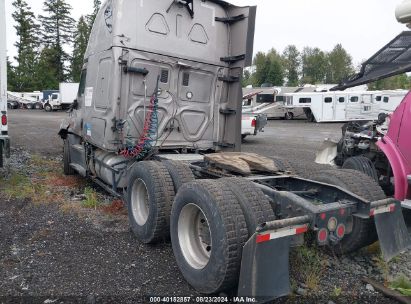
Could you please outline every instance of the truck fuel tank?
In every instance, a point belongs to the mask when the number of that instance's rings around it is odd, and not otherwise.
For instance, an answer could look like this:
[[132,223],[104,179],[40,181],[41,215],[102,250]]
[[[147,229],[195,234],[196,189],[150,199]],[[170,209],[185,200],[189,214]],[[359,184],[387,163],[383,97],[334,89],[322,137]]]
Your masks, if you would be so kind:
[[128,179],[126,175],[127,170],[119,170],[127,167],[127,162],[126,158],[120,155],[111,152],[107,152],[98,149],[94,153],[94,158],[91,159],[90,168],[93,174],[95,175],[109,185],[113,186],[113,185],[117,186],[114,188],[126,188]]

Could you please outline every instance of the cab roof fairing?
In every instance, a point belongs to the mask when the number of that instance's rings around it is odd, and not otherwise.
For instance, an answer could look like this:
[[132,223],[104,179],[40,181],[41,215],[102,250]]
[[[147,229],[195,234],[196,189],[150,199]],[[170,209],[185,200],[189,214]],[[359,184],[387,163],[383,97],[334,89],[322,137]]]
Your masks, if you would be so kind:
[[[239,7],[223,0],[194,0],[194,17],[192,18],[187,10],[180,9],[177,14],[171,7],[178,1],[152,0],[106,0],[99,11],[92,29],[85,57],[85,64],[90,56],[103,52],[115,47],[151,52],[168,56],[201,62],[205,62],[221,66],[226,66],[219,58],[236,55],[238,54],[230,54],[229,38],[225,30],[220,30],[224,23],[215,21],[214,17],[230,17],[229,13],[243,9],[247,10],[248,30],[243,36],[237,39],[243,39],[246,51],[245,65],[251,65],[253,50],[256,6]],[[187,37],[186,41],[163,41],[161,35],[147,36],[147,29],[150,16],[158,14],[166,17],[170,14],[182,16],[186,25],[192,26],[204,20],[207,10],[212,11],[212,15],[208,12],[212,19],[213,28],[207,28],[207,24],[204,25],[204,36],[208,41],[215,39],[205,47],[197,43],[197,49],[192,43],[188,47],[189,36],[189,28],[184,28]],[[165,22],[165,27],[168,32],[165,36],[173,36],[168,34],[175,34],[175,20],[171,22]],[[149,6],[145,11],[138,8]]]

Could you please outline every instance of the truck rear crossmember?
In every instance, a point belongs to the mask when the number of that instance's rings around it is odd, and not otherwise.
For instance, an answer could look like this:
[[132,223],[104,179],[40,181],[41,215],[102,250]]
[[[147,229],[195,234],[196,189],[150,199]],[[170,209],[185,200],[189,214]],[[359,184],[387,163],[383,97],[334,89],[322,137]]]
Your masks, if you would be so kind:
[[[255,233],[244,246],[238,294],[243,297],[252,295],[261,303],[289,294],[291,290],[289,283],[289,248],[298,245],[302,245],[304,241],[304,234],[313,230],[316,234],[317,245],[322,246],[336,244],[343,239],[346,233],[350,233],[348,219],[352,215],[363,219],[374,217],[382,252],[385,259],[389,260],[411,246],[411,242],[401,212],[401,206],[399,202],[393,199],[385,199],[380,201],[356,203],[331,203],[327,205],[317,206],[305,210],[306,215],[277,220],[261,224],[257,229]],[[263,192],[274,199],[279,196],[272,195],[274,190],[269,190],[264,187]]]
[[[387,198],[371,202],[340,187],[328,184],[287,175],[283,175],[279,171],[277,175],[253,175],[246,177],[269,198],[276,215],[276,220],[260,224],[244,246],[243,250],[238,292],[239,296],[252,296],[262,303],[283,296],[288,295],[291,291],[289,283],[289,248],[304,244],[304,234],[311,231],[315,233],[317,244],[323,246],[337,247],[346,235],[353,233],[353,224],[354,218],[361,220],[374,220],[383,258],[388,261],[411,246],[411,240],[407,230],[401,210],[401,203],[393,198]],[[190,166],[197,175],[220,178],[215,171],[206,169],[211,164],[197,163]],[[218,166],[222,164],[213,164]]]

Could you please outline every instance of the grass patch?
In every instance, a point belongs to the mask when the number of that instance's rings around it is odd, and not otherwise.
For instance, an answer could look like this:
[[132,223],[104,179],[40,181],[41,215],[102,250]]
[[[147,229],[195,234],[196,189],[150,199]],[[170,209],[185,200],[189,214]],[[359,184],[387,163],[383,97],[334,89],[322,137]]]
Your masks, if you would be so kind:
[[321,276],[325,269],[324,266],[323,259],[319,251],[314,247],[301,246],[295,249],[293,256],[293,264],[297,267],[296,271],[300,281],[306,285],[308,289],[315,292],[319,289],[320,280]]
[[30,179],[26,176],[21,174],[16,173],[12,173],[10,177],[6,179],[7,178],[0,178],[0,184],[2,185],[2,189],[6,196],[10,199],[22,199],[34,197],[36,193],[35,189],[32,184]]
[[82,206],[86,208],[92,208],[97,209],[97,206],[101,204],[100,203],[98,199],[98,195],[96,191],[92,188],[90,187],[86,187],[84,190],[85,199],[82,202]]
[[402,294],[408,297],[411,296],[411,282],[405,275],[401,275],[391,283],[389,287],[392,289],[399,291]]

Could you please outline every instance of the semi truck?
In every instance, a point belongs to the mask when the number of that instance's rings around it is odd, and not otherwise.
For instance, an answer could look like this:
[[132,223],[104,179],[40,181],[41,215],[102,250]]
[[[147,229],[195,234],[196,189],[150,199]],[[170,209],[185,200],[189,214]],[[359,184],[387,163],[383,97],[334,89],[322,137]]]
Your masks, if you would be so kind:
[[107,0],[102,6],[94,23],[85,57],[77,99],[59,130],[63,143],[63,166],[65,174],[79,174],[89,178],[109,192],[126,200],[131,230],[141,243],[150,244],[171,240],[174,257],[184,278],[200,293],[209,294],[235,290],[238,296],[254,297],[255,302],[263,303],[290,293],[289,270],[289,247],[301,245],[305,233],[312,232],[318,244],[327,247],[336,254],[352,252],[379,240],[384,257],[387,261],[410,247],[411,241],[402,216],[400,201],[386,197],[378,184],[357,171],[327,172],[316,181],[299,178],[284,166],[279,159],[241,152],[241,132],[242,102],[241,79],[244,66],[251,66],[252,60],[256,7],[239,7],[222,0],[184,0],[174,1],[152,0]]
[[6,60],[7,56],[6,45],[6,29],[5,0],[0,0],[0,115],[1,119],[0,128],[0,168],[2,168],[4,164],[4,160],[10,157],[10,141],[8,133],[8,123],[7,110],[8,106],[7,97],[7,64]]
[[45,111],[50,112],[54,110],[66,110],[70,108],[76,99],[79,87],[79,83],[59,83],[59,91],[55,92],[45,91],[48,98],[46,99],[43,107]]

